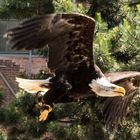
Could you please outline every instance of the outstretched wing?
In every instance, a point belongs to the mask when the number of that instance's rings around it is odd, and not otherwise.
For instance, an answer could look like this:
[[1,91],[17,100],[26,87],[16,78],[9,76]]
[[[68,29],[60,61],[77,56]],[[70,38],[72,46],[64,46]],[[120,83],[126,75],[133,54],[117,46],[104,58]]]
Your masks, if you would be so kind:
[[107,76],[110,80],[112,82],[116,83],[124,79],[129,78],[135,78],[135,80],[140,80],[140,72],[134,71],[125,71],[123,72],[118,72],[106,73],[105,76]]
[[17,27],[9,30],[4,36],[12,45],[12,48],[18,49],[24,49],[28,50],[35,49],[39,49],[48,48],[49,52],[49,61],[48,65],[50,69],[55,71],[57,69],[67,67],[70,63],[73,64],[79,63],[83,61],[88,61],[93,62],[92,47],[95,24],[95,21],[91,18],[87,16],[80,14],[70,13],[72,14],[62,13],[58,14],[54,13],[55,14],[48,14],[48,15],[35,18],[26,21],[22,23]]
[[107,126],[112,127],[112,126],[115,127],[120,123],[121,123],[123,119],[124,119],[127,114],[128,108],[131,103],[132,100],[134,96],[138,93],[139,93],[138,87],[140,86],[140,72],[130,71],[128,72],[117,72],[105,74],[106,76],[110,78],[110,80],[116,84],[121,86],[125,88],[126,92],[126,95],[122,97],[117,97],[107,98],[104,102],[104,107],[103,112],[105,116],[106,124]]

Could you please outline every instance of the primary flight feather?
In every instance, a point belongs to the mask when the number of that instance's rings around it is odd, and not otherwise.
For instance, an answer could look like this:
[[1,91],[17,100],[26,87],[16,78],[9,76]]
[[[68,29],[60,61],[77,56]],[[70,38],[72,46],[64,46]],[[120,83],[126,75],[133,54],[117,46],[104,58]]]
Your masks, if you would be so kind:
[[106,123],[107,126],[112,127],[117,127],[119,123],[120,124],[121,124],[123,120],[128,114],[128,108],[129,108],[134,97],[135,96],[138,94],[140,94],[139,88],[140,86],[140,72],[136,71],[125,71],[121,72],[114,72],[105,74],[112,82],[123,87],[125,87],[124,88],[126,92],[125,96],[116,97],[108,98],[104,101],[103,106],[103,112],[105,117]]

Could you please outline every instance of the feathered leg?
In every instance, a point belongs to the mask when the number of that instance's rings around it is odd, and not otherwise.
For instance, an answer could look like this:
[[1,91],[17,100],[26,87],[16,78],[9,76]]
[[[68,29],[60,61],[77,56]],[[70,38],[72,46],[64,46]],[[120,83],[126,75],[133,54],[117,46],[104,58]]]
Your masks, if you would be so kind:
[[39,120],[42,121],[46,120],[48,116],[49,112],[53,111],[52,110],[53,104],[55,103],[66,95],[71,88],[72,88],[71,84],[67,82],[67,79],[66,81],[63,75],[60,77],[55,77],[52,81],[51,87],[49,91],[47,92],[46,93],[43,97],[43,104],[40,116],[39,115]]

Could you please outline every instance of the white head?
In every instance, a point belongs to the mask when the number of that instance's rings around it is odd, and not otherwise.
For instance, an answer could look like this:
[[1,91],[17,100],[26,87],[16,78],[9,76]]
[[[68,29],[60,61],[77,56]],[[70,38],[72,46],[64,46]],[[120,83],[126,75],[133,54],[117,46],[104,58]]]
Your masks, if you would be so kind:
[[120,96],[124,96],[125,94],[125,90],[124,88],[117,85],[113,84],[107,79],[104,77],[100,78],[99,78],[95,80],[92,80],[90,84],[88,85],[92,88],[90,89],[95,92],[98,96],[109,97]]

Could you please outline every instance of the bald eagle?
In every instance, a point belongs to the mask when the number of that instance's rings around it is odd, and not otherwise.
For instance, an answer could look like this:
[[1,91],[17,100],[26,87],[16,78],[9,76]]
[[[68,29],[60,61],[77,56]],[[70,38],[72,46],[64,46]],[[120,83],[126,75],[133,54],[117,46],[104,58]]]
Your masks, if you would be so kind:
[[12,44],[12,48],[17,50],[24,49],[28,50],[37,49],[47,49],[49,57],[48,66],[51,72],[55,75],[44,80],[31,82],[31,80],[21,79],[17,78],[17,82],[19,82],[19,87],[20,87],[31,93],[36,92],[45,92],[42,99],[40,121],[46,120],[49,112],[51,112],[54,103],[65,101],[65,102],[86,96],[91,95],[95,96],[95,94],[105,97],[124,96],[126,90],[122,87],[112,83],[103,75],[98,71],[98,67],[95,65],[93,57],[94,55],[92,50],[95,27],[95,20],[92,18],[85,15],[74,13],[56,13],[34,18],[26,21],[22,23],[18,26],[8,31],[3,36]]

